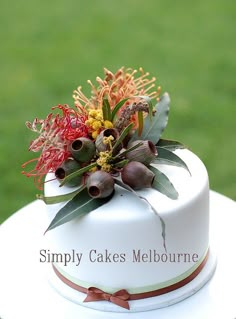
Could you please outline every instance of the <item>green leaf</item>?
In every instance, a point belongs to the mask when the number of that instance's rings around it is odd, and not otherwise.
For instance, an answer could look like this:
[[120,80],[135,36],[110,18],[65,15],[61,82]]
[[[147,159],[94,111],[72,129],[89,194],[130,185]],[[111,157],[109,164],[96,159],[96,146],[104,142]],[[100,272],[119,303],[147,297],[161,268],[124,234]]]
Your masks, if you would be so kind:
[[111,121],[113,121],[116,115],[119,110],[125,103],[129,98],[126,98],[122,100],[117,104],[116,105],[113,109],[111,115]]
[[152,166],[149,166],[149,168],[155,175],[154,181],[153,182],[152,187],[163,194],[172,199],[177,199],[178,197],[178,193],[174,186],[170,181],[167,176],[156,168]]
[[112,198],[113,194],[110,196],[105,198],[99,199],[95,199],[90,197],[87,191],[87,189],[83,189],[82,192],[78,194],[60,210],[58,212],[54,218],[45,232],[46,234],[46,232],[55,228],[63,224],[68,222],[77,217],[80,217],[100,207],[105,204]]
[[163,164],[175,166],[181,167],[187,170],[191,176],[191,173],[188,167],[184,161],[178,156],[174,153],[167,149],[160,147],[157,146],[157,150],[158,154],[156,158],[152,161],[152,163],[157,164]]
[[119,137],[116,141],[113,147],[113,152],[119,144],[121,144],[125,137],[126,137],[133,126],[133,123],[130,123],[121,133]]
[[114,178],[115,183],[121,187],[131,192],[136,196],[142,200],[143,200],[148,204],[151,209],[158,217],[160,219],[162,231],[163,245],[165,249],[166,252],[166,240],[165,223],[164,221],[157,211],[146,198],[140,195],[128,185],[126,184],[121,180],[117,178]]
[[[160,138],[168,122],[168,118],[169,108],[170,99],[168,93],[164,93],[156,107],[157,109],[157,113],[154,117],[153,116],[151,121],[149,117],[146,118],[144,122],[144,126],[141,138],[144,140],[149,140],[156,144]],[[134,133],[133,139],[137,139],[136,133],[135,135]]]
[[112,158],[112,160],[117,160],[115,159],[120,158],[127,154],[129,152],[137,148],[142,145],[144,144],[141,142],[140,142],[135,145],[119,153],[119,154]]
[[171,151],[175,151],[177,149],[183,149],[187,147],[183,144],[179,142],[174,140],[160,139],[156,145],[159,147],[161,147],[167,149]]
[[103,119],[106,120],[111,121],[112,116],[111,109],[108,99],[103,99],[103,104],[102,108],[103,114]]
[[141,136],[143,128],[144,122],[143,116],[143,112],[141,111],[139,111],[138,114],[138,136]]
[[128,164],[129,160],[125,159],[123,160],[122,160],[112,165],[114,166],[112,167],[121,168]]
[[72,173],[64,178],[60,184],[60,187],[66,184],[68,181],[77,176],[79,176],[93,168],[97,166],[97,162],[93,163],[82,168]]
[[114,178],[115,183],[119,186],[133,193],[137,196],[139,197],[139,196],[130,186],[126,184],[121,180],[117,178]]
[[60,195],[47,197],[48,196],[40,195],[36,195],[37,199],[43,200],[45,203],[45,204],[49,205],[58,203],[70,200],[76,195],[81,192],[84,188],[85,187],[84,185],[82,186],[76,190],[67,194]]

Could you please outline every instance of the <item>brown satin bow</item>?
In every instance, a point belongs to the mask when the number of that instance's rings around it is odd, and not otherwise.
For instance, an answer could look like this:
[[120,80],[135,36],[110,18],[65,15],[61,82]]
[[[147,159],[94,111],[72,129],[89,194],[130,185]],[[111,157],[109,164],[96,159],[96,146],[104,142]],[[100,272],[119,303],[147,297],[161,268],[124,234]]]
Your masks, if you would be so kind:
[[89,287],[87,290],[87,296],[84,301],[85,302],[90,302],[95,301],[106,300],[111,302],[119,306],[129,310],[130,309],[128,301],[130,297],[130,294],[124,289],[118,291],[112,294],[108,293],[105,292],[98,288],[94,287]]

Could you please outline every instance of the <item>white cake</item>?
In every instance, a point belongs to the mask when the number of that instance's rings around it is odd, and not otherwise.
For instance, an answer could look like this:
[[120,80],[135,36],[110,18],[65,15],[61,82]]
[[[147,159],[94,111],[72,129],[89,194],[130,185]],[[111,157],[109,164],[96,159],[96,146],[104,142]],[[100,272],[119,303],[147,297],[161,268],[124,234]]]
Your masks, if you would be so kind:
[[[188,150],[180,150],[175,152],[183,159],[190,169],[191,175],[184,169],[165,165],[159,165],[160,170],[165,173],[171,179],[179,193],[179,198],[173,201],[155,190],[149,189],[139,191],[139,194],[144,195],[155,208],[165,224],[166,242],[166,250],[163,244],[162,229],[160,220],[147,203],[126,190],[116,187],[115,195],[110,202],[82,217],[73,220],[50,231],[46,235],[51,247],[47,252],[54,261],[54,265],[58,272],[75,284],[84,288],[97,287],[108,293],[113,293],[121,289],[125,289],[131,294],[148,292],[170,286],[177,283],[190,276],[206,258],[209,247],[209,188],[206,168],[198,157]],[[53,196],[67,192],[71,192],[71,188],[64,187],[60,188],[58,181],[56,180],[45,183],[45,196]],[[57,212],[65,203],[47,205],[48,216],[51,221]],[[63,259],[56,262],[57,257],[53,253],[67,254],[74,259],[67,262]],[[83,303],[86,295],[78,293],[78,302]],[[80,261],[76,254],[82,257]],[[93,303],[86,303],[87,307]],[[49,181],[52,176],[48,175]]]
[[36,184],[39,188],[44,189],[44,195],[38,196],[45,201],[49,224],[45,232],[49,248],[40,250],[40,261],[52,264],[50,278],[51,285],[65,297],[81,305],[104,311],[144,311],[170,305],[187,297],[199,290],[212,276],[215,266],[215,260],[209,248],[209,187],[207,171],[201,160],[178,141],[161,138],[167,125],[170,106],[170,98],[168,93],[160,94],[161,88],[155,84],[156,79],[141,69],[137,70],[121,68],[114,73],[104,68],[105,78],[96,77],[97,86],[88,80],[92,90],[90,97],[86,97],[79,86],[73,93],[74,107],[58,104],[45,119],[37,119],[26,123],[27,127],[39,136],[31,142],[29,151],[40,152],[40,156],[23,164],[23,168],[29,164],[35,163],[35,168],[22,172],[28,177],[33,176]]

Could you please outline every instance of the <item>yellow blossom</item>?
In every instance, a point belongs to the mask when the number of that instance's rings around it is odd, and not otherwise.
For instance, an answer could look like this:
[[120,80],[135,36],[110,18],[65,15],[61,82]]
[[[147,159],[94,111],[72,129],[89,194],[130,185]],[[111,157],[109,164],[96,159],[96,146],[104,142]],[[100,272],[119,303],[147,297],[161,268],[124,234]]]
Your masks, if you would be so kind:
[[111,135],[107,136],[109,137],[104,136],[103,139],[103,143],[106,145],[111,143],[114,139],[115,138]]
[[102,123],[100,121],[96,120],[95,119],[92,123],[92,125],[91,125],[93,130],[97,131],[98,130],[102,127]]
[[104,121],[104,126],[106,129],[113,128],[113,123],[107,120]]
[[92,138],[95,139],[96,139],[99,133],[99,131],[93,131],[92,134]]
[[90,110],[89,113],[89,117],[91,117],[97,120],[101,121],[103,120],[102,111],[100,110]]
[[111,164],[109,164],[109,161],[112,155],[110,151],[103,151],[105,152],[100,152],[99,154],[99,158],[97,159],[97,163],[101,168],[104,171],[109,172],[111,169]]
[[91,117],[95,118],[97,114],[97,110],[93,110],[93,109],[89,111],[89,117]]
[[109,172],[110,172],[111,168],[111,165],[106,163],[100,168],[104,171]]
[[89,119],[85,121],[85,125],[89,126],[93,123],[94,119],[93,118],[89,118]]
[[102,114],[98,114],[95,118],[97,120],[101,122],[103,122],[103,118]]

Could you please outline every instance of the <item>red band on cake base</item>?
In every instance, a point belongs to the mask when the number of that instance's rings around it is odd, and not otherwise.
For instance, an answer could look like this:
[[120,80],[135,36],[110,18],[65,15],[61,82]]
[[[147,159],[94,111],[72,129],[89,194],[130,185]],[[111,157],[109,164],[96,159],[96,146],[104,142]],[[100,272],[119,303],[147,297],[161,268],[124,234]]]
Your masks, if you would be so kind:
[[128,300],[136,300],[154,297],[164,294],[168,293],[184,286],[193,280],[201,271],[205,265],[208,259],[209,255],[209,250],[201,263],[190,275],[176,283],[153,291],[139,293],[129,294],[127,290],[123,289],[116,292],[112,294],[104,292],[100,289],[95,287],[91,287],[87,288],[81,286],[74,283],[62,275],[52,263],[52,265],[54,270],[56,274],[65,284],[78,291],[87,294],[87,296],[84,301],[85,302],[97,301],[102,300],[106,300],[111,302],[119,306],[124,308],[129,309]]

